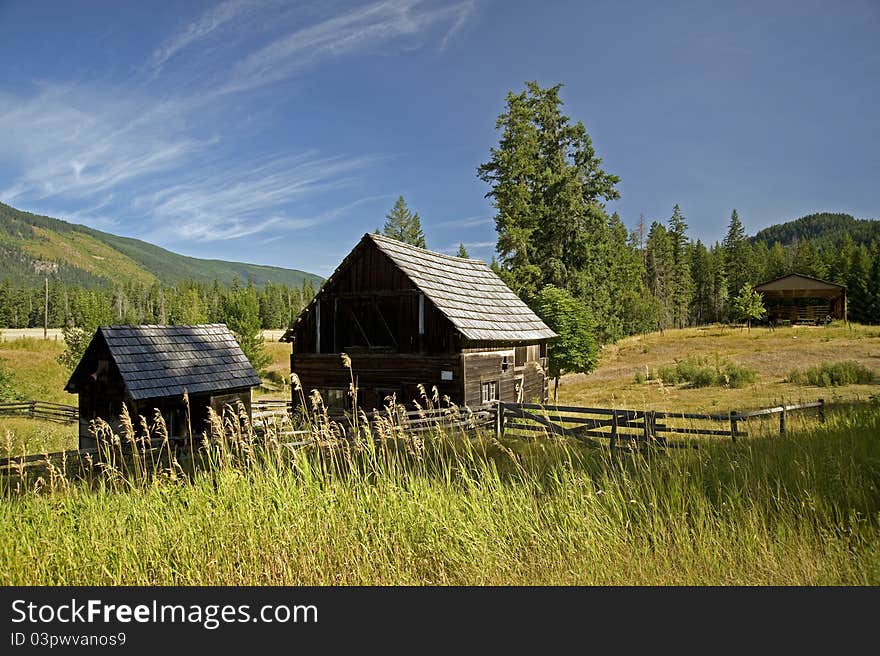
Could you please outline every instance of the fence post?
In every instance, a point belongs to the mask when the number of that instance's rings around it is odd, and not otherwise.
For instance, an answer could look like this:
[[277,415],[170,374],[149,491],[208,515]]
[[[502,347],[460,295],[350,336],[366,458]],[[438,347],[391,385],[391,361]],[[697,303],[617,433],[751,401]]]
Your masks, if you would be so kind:
[[737,411],[730,411],[730,433],[732,441],[736,443],[737,435]]
[[783,436],[786,434],[786,405],[782,405],[782,410],[780,414],[780,435]]
[[504,409],[503,402],[499,400],[496,405],[496,436],[499,440],[503,437],[504,427],[504,423],[503,419]]
[[612,453],[613,454],[617,444],[618,434],[618,416],[617,411],[615,408],[612,412],[612,420],[609,446]]
[[826,419],[826,415],[825,400],[821,398],[818,400],[820,404],[819,408],[819,412],[820,422],[825,423]]
[[33,419],[35,415],[37,401],[33,399],[30,403],[29,413],[29,417]]

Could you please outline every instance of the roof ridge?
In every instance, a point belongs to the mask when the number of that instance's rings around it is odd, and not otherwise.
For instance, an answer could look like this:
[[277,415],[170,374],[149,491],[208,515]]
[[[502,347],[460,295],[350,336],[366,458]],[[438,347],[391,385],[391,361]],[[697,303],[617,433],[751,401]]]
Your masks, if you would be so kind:
[[365,233],[366,236],[400,245],[408,249],[419,251],[424,253],[462,262],[467,262],[481,264],[488,267],[488,264],[483,260],[475,258],[464,258],[416,246],[403,241],[399,240],[377,233]]

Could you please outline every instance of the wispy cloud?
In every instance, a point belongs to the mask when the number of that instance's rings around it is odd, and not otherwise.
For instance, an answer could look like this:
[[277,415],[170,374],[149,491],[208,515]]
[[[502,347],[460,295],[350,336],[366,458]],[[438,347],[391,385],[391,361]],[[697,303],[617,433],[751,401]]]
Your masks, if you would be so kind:
[[481,216],[473,216],[464,218],[444,221],[434,224],[437,227],[474,227],[484,225],[489,225],[493,223],[493,219]]
[[150,63],[154,73],[158,73],[168,60],[181,51],[206,38],[217,30],[230,23],[244,12],[254,7],[254,3],[246,0],[227,0],[211,9],[177,33],[161,46],[154,51]]
[[[474,14],[475,0],[445,3],[434,0],[385,0],[329,13],[325,5],[285,7],[248,0],[225,0],[184,24],[143,57],[142,63],[124,83],[42,82],[31,90],[0,91],[0,164],[8,175],[0,184],[0,200],[91,225],[143,237],[171,235],[185,241],[231,240],[256,235],[269,244],[288,232],[330,223],[363,204],[390,199],[391,195],[364,196],[361,182],[368,169],[388,156],[373,154],[342,154],[303,149],[293,156],[289,139],[282,154],[270,147],[253,151],[242,134],[241,107],[235,107],[235,129],[223,130],[223,119],[234,115],[219,96],[281,82],[328,60],[349,55],[418,48],[433,42],[443,50]],[[475,217],[456,225],[479,225],[488,220]]]
[[29,99],[0,94],[0,133],[4,134],[4,148],[0,158],[13,161],[20,173],[10,185],[0,191],[0,196],[8,202],[62,198],[92,200],[127,182],[173,169],[206,146],[207,142],[190,137],[174,126],[174,118],[179,117],[180,108],[171,103],[144,103],[133,98],[116,97],[101,90],[69,86],[46,86]]
[[431,5],[420,0],[383,0],[287,33],[247,56],[231,70],[228,81],[220,88],[219,93],[234,92],[261,86],[287,78],[325,59],[376,49],[402,37],[417,37],[436,25],[452,23],[452,27],[445,36],[443,46],[453,33],[458,31],[472,11],[473,3],[469,1],[448,5]]
[[295,204],[307,196],[331,190],[342,190],[353,180],[356,173],[379,161],[382,157],[320,157],[318,153],[309,152],[299,156],[278,158],[256,165],[224,171],[198,180],[197,185],[189,182],[168,187],[154,193],[137,197],[134,202],[135,207],[184,239],[199,241],[229,240],[264,232],[271,228],[287,231],[302,229],[329,222],[359,204],[387,196],[371,196],[325,211],[302,217]]

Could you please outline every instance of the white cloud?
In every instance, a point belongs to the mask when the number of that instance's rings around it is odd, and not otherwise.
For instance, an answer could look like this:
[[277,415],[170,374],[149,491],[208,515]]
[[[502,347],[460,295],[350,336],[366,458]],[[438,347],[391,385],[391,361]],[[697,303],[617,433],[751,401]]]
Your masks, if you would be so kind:
[[120,97],[104,90],[67,86],[46,86],[30,98],[0,95],[0,131],[6,140],[0,157],[14,166],[20,173],[0,194],[7,202],[44,200],[48,198],[91,199],[109,192],[127,182],[173,169],[206,146],[206,142],[188,136],[174,124],[182,109],[173,103],[150,103],[130,97]]
[[290,32],[250,54],[233,67],[228,80],[220,89],[220,93],[234,92],[253,88],[282,80],[325,59],[375,49],[400,37],[420,35],[436,25],[451,22],[452,27],[444,39],[443,46],[454,32],[458,31],[472,11],[473,3],[469,1],[448,5],[433,6],[419,0],[383,0]]
[[155,73],[159,72],[166,62],[179,52],[206,38],[214,32],[232,21],[249,9],[254,7],[254,3],[243,0],[227,0],[208,11],[175,35],[164,44],[153,52],[151,64]]
[[488,225],[493,224],[494,219],[481,216],[473,216],[464,218],[445,221],[433,224],[436,227],[474,227],[482,225]]
[[359,204],[388,196],[370,196],[332,209],[307,216],[300,216],[294,206],[305,197],[332,190],[341,191],[352,182],[357,173],[380,161],[381,157],[320,157],[318,153],[308,152],[300,156],[279,158],[245,168],[236,168],[200,178],[196,185],[189,182],[168,187],[153,193],[136,197],[133,206],[184,239],[199,241],[228,240],[264,232],[269,229],[293,231],[327,223]]

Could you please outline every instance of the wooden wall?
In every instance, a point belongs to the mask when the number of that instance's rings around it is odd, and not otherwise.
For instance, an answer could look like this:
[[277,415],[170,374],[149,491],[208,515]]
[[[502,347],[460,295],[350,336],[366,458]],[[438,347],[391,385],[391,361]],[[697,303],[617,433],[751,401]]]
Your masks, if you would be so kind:
[[[333,353],[383,349],[388,352],[437,354],[444,353],[456,353],[460,347],[460,340],[454,326],[428,299],[424,298],[424,335],[419,335],[419,314],[420,292],[388,256],[383,253],[370,241],[360,244],[334,276],[322,289],[311,308],[295,328],[295,349],[297,353]],[[320,351],[317,342],[317,326],[320,314]],[[371,343],[365,343],[364,332]]]
[[[367,410],[384,407],[383,397],[393,392],[397,395],[397,402],[411,405],[414,398],[420,401],[417,385],[421,384],[430,396],[432,386],[436,386],[440,396],[447,395],[453,402],[460,403],[462,396],[462,372],[460,355],[429,356],[416,354],[353,353],[349,354],[352,364],[351,374],[344,366],[339,354],[294,354],[291,358],[291,368],[298,376],[306,396],[314,389],[318,389],[324,397],[327,389],[349,390],[352,372],[356,380],[360,405]],[[451,373],[451,380],[443,380],[443,371]],[[299,394],[295,390],[292,397],[295,403],[299,402]]]
[[[539,367],[541,361],[530,361],[519,367],[515,367],[515,348],[496,348],[490,351],[469,351],[463,355],[465,384],[464,401],[468,406],[481,405],[483,384],[493,381],[497,383],[497,395],[500,400],[508,402],[542,402],[546,400],[546,379]],[[522,388],[522,395],[517,390],[518,383]],[[507,366],[503,367],[506,356]]]

